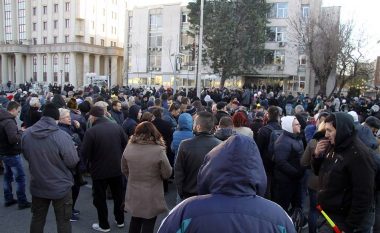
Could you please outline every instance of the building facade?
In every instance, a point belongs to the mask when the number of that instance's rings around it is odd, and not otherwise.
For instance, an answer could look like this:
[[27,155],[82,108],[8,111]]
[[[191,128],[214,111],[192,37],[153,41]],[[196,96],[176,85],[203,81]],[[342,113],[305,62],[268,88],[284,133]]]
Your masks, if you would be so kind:
[[126,0],[0,0],[0,54],[1,58],[0,67],[1,83],[11,82],[19,84],[31,81],[43,84],[54,83],[61,84],[70,83],[79,88],[89,83],[89,76],[110,76],[111,85],[123,84],[123,55]]
[[[135,8],[128,12],[125,41],[125,56],[128,64],[124,72],[129,85],[160,85],[176,87],[183,86],[195,87],[196,59],[192,53],[194,42],[198,43],[186,33],[189,29],[188,16],[189,10],[182,4],[162,4]],[[257,68],[258,74],[247,75],[243,77],[234,77],[226,81],[226,86],[233,87],[240,87],[244,85],[259,86],[264,85],[281,86],[282,90],[289,92],[303,92],[314,95],[316,82],[304,47],[299,46],[299,41],[294,40],[295,34],[291,25],[291,20],[306,20],[311,17],[319,18],[324,10],[321,0],[266,0],[272,7],[268,15],[268,19],[265,48],[267,52],[264,58],[264,65]],[[207,67],[202,67],[202,86],[218,86],[220,82],[217,76],[213,74],[211,69]]]

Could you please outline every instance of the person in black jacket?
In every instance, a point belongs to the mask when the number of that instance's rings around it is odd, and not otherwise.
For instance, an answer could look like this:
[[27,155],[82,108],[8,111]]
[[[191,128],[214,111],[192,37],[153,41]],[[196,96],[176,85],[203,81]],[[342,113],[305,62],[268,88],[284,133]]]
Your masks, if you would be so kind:
[[82,155],[84,160],[88,162],[90,173],[93,181],[94,205],[97,209],[99,223],[93,223],[92,229],[105,232],[110,230],[107,213],[106,194],[107,185],[110,187],[114,201],[114,213],[118,228],[124,227],[124,213],[122,208],[123,200],[123,179],[121,169],[121,158],[125,147],[127,143],[127,139],[122,127],[104,118],[104,109],[95,105],[90,111],[90,120],[93,126],[86,131],[82,145]]
[[[7,110],[0,109],[0,155],[4,165],[4,186],[3,184],[4,192],[5,206],[7,207],[12,205],[18,203],[20,209],[28,208],[32,205],[27,200],[25,193],[25,175],[20,154],[21,152],[21,144],[20,146],[22,131],[18,130],[16,121],[15,119],[20,111],[20,106],[16,101],[12,101],[8,103]],[[16,192],[17,194],[17,200],[13,199],[12,187],[12,183],[15,179],[17,188]]]
[[[333,113],[325,119],[326,139],[319,141],[315,150],[312,164],[315,174],[319,176],[319,190],[317,195],[318,201],[321,207],[330,217],[341,230],[347,233],[354,232],[370,232],[372,226],[374,222],[374,214],[375,166],[372,155],[373,151],[362,143],[355,133],[355,128],[353,119],[348,113]],[[321,228],[329,228],[328,224],[324,224]]]
[[273,130],[281,130],[281,126],[279,123],[280,112],[280,108],[276,106],[272,106],[268,108],[268,121],[267,125],[261,128],[258,132],[257,140],[256,142],[259,149],[267,177],[267,190],[264,197],[268,199],[271,199],[272,180],[274,164],[272,160],[273,155],[268,153],[268,145],[270,144],[270,140],[271,134]]
[[198,113],[194,121],[193,130],[195,134],[195,137],[182,141],[179,147],[175,167],[174,175],[178,193],[181,199],[185,199],[197,195],[197,174],[203,162],[205,155],[222,142],[211,133],[214,127],[214,119],[211,113],[203,111]]
[[294,116],[281,117],[281,125],[284,132],[279,136],[274,145],[274,164],[275,164],[273,176],[273,200],[281,206],[285,211],[289,211],[290,203],[293,210],[296,208],[302,208],[302,183],[301,183],[304,173],[304,169],[300,164],[300,160],[303,154],[304,150],[302,141],[299,135],[301,131],[301,126],[296,117]]

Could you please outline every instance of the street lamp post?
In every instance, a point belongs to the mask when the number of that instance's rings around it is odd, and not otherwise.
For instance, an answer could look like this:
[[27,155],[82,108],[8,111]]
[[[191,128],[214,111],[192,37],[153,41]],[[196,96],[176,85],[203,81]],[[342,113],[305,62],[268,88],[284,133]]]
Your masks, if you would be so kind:
[[202,56],[203,38],[203,20],[204,16],[203,14],[204,4],[204,0],[201,0],[200,17],[200,24],[199,37],[198,56],[198,61],[197,72],[198,74],[196,78],[197,78],[196,84],[197,93],[197,95],[200,99],[201,95],[201,84],[202,60]]

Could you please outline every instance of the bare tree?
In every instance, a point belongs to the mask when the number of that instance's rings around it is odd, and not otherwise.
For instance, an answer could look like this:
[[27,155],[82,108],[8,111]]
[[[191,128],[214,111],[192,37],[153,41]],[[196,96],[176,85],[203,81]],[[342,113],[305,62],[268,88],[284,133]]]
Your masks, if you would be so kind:
[[319,93],[325,95],[326,95],[326,88],[328,79],[331,73],[335,71],[339,52],[340,52],[342,47],[340,35],[341,33],[341,28],[339,24],[339,14],[334,14],[333,10],[329,9],[322,10],[322,14],[317,17],[311,16],[307,18],[298,15],[295,19],[289,19],[290,30],[289,35],[289,39],[294,41],[296,45],[301,47],[309,58],[310,65],[319,83]]

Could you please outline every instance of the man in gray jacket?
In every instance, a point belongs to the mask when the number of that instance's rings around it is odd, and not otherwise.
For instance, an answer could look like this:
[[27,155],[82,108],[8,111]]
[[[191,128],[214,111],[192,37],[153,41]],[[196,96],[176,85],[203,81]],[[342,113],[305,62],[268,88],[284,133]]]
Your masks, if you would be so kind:
[[21,141],[24,156],[29,163],[30,174],[31,178],[30,185],[30,192],[32,196],[32,219],[30,229],[30,233],[38,233],[43,232],[47,213],[51,202],[53,203],[54,211],[56,215],[57,229],[57,233],[71,233],[71,227],[70,220],[72,209],[72,203],[71,188],[73,185],[73,177],[70,169],[74,168],[79,160],[75,146],[70,136],[66,133],[58,128],[57,123],[59,119],[59,110],[52,104],[46,104],[42,117],[38,122],[24,132]]

